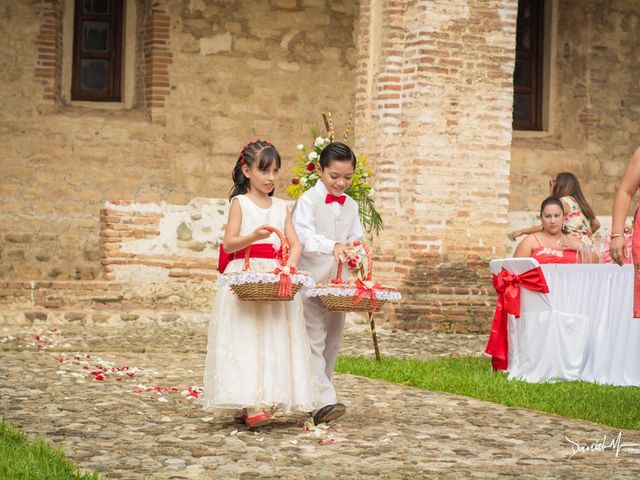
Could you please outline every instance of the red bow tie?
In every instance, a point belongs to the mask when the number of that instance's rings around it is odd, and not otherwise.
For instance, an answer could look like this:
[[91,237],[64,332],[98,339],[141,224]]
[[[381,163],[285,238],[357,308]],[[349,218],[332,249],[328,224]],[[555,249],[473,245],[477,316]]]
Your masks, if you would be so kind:
[[327,204],[331,204],[329,203],[336,202],[340,204],[340,205],[344,205],[346,199],[346,195],[337,196],[333,196],[335,195],[329,193],[329,194],[326,195],[325,202]]

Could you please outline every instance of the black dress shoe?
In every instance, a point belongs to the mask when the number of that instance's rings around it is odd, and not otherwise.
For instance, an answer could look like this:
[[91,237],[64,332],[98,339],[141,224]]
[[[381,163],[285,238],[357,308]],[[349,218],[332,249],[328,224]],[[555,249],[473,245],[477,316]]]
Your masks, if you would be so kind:
[[346,412],[346,405],[340,403],[333,404],[327,405],[319,409],[313,417],[314,423],[316,425],[323,423],[327,423],[340,417]]

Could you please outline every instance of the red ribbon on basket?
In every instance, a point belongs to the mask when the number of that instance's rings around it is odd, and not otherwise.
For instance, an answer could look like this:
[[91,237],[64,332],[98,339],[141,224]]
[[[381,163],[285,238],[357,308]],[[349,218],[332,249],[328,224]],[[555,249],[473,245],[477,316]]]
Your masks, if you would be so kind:
[[356,294],[353,300],[354,305],[358,303],[367,296],[368,296],[377,310],[378,302],[376,294],[376,289],[381,289],[381,284],[377,282],[368,281],[364,282],[360,279],[355,280]]
[[493,276],[493,284],[498,295],[497,302],[489,339],[485,352],[492,356],[492,365],[494,370],[506,370],[508,366],[508,314],[513,314],[516,318],[520,318],[520,289],[523,287],[536,292],[549,293],[549,288],[540,267],[536,267],[519,275],[512,274],[503,268],[499,274]]
[[297,271],[295,267],[287,266],[283,266],[282,268],[276,267],[273,273],[279,276],[279,293],[278,293],[280,297],[291,297],[292,293],[292,285],[291,274],[295,274]]

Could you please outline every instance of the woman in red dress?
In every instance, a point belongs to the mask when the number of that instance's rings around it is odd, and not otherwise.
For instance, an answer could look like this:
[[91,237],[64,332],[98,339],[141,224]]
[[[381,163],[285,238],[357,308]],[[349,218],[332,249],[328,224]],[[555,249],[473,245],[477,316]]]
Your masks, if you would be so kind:
[[534,257],[540,264],[559,263],[577,263],[577,249],[583,245],[577,236],[563,234],[563,227],[565,219],[562,201],[553,197],[549,197],[542,202],[540,215],[542,227],[540,232],[531,234],[522,240],[515,250],[514,257]]

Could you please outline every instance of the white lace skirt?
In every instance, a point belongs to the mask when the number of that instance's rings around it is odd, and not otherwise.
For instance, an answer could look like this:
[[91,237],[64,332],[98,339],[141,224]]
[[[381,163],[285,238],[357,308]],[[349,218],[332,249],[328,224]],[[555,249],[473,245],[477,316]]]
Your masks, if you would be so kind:
[[[310,366],[310,349],[305,326],[300,292],[291,302],[260,302],[242,301],[227,287],[219,287],[215,296],[208,332],[208,343],[204,377],[205,407],[227,408],[276,407],[285,412],[300,411],[312,411],[316,394],[316,383],[312,377]],[[251,268],[271,272],[276,266],[275,259],[251,259]],[[226,268],[227,272],[241,271],[244,267],[244,259],[231,261]]]

